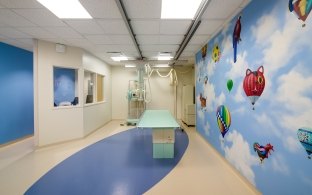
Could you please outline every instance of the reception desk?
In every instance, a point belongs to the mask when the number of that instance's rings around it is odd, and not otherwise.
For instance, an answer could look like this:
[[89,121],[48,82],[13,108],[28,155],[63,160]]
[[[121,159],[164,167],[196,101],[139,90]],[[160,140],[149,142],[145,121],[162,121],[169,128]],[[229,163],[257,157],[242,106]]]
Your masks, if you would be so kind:
[[153,138],[153,158],[173,158],[174,156],[175,129],[180,127],[173,116],[171,115],[170,111],[166,110],[145,110],[137,125],[138,128],[152,128],[153,132],[152,134]]

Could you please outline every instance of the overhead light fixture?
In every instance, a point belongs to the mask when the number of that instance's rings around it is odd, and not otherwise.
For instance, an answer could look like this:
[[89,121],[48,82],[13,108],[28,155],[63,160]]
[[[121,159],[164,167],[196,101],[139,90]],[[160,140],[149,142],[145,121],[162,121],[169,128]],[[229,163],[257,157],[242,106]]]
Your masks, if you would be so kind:
[[170,60],[174,57],[171,56],[171,52],[159,52],[159,54],[157,58],[159,60]]
[[111,57],[112,60],[117,61],[123,61],[128,60],[128,58],[124,56],[119,56],[115,57]]
[[168,56],[158,56],[157,59],[160,60],[170,60],[174,57]]
[[193,19],[202,1],[203,0],[162,0],[161,17],[161,19]]
[[125,67],[128,68],[132,68],[136,67],[136,65],[130,64],[125,64]]
[[88,19],[92,18],[91,16],[81,4],[79,1],[80,0],[36,0],[39,2],[53,13],[58,17],[62,19]]
[[170,67],[169,64],[156,64],[152,67],[158,67],[159,68],[166,67]]

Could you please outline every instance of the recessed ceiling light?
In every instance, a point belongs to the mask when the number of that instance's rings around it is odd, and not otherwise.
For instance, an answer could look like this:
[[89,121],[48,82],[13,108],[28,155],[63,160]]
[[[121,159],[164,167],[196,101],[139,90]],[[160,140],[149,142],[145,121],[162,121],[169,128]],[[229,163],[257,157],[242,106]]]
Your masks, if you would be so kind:
[[160,60],[170,60],[174,57],[168,56],[158,56],[157,59]]
[[128,68],[133,68],[137,66],[133,64],[132,64],[125,64],[125,67]]
[[202,0],[162,0],[161,19],[193,19],[198,9],[200,4],[201,4]]
[[152,67],[170,67],[169,64],[157,64]]
[[111,57],[112,60],[117,61],[121,61],[128,60],[128,58],[124,56],[120,56],[116,57]]
[[53,13],[58,17],[64,19],[88,19],[92,18],[90,15],[81,4],[79,1],[80,0],[36,0],[39,2]]
[[174,57],[171,56],[171,52],[159,52],[159,54],[157,58],[159,60],[170,60]]

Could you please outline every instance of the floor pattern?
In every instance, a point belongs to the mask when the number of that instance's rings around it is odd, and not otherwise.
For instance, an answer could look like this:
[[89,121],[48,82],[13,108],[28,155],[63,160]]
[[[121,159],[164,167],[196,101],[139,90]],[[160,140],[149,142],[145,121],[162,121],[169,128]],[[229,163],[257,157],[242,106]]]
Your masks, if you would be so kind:
[[47,195],[51,194],[55,195],[72,194],[78,195],[87,194],[125,194],[142,194],[148,190],[157,183],[171,171],[175,167],[182,157],[188,145],[189,141],[187,134],[179,130],[175,130],[175,147],[174,145],[175,154],[173,159],[153,159],[152,148],[152,129],[139,129],[135,128],[127,131],[122,132],[102,140],[83,149],[62,162],[49,171],[28,189],[24,194],[29,195],[43,194]]

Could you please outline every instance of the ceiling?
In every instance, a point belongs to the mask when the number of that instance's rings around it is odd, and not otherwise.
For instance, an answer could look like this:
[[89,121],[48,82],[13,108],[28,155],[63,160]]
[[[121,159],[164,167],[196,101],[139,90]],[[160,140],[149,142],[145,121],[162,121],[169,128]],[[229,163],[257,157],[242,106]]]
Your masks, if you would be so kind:
[[[113,54],[110,52],[120,52],[129,57],[132,62],[138,62],[143,60],[155,63],[159,52],[170,52],[175,58],[175,65],[189,65],[194,64],[194,57],[196,52],[205,44],[226,24],[250,2],[250,0],[210,0],[207,4],[208,6],[197,19],[200,23],[193,36],[189,36],[189,42],[183,39],[188,36],[188,31],[194,24],[195,20],[177,19],[164,20],[160,19],[161,11],[161,0],[79,0],[94,19],[60,19],[35,0],[0,0],[0,41],[21,48],[32,51],[33,47],[33,39],[38,39],[83,48],[104,61],[111,65],[124,65],[126,61],[116,62],[110,58]],[[121,2],[123,9],[118,6]],[[185,42],[185,47],[180,46]],[[122,16],[126,12],[126,18]]]

